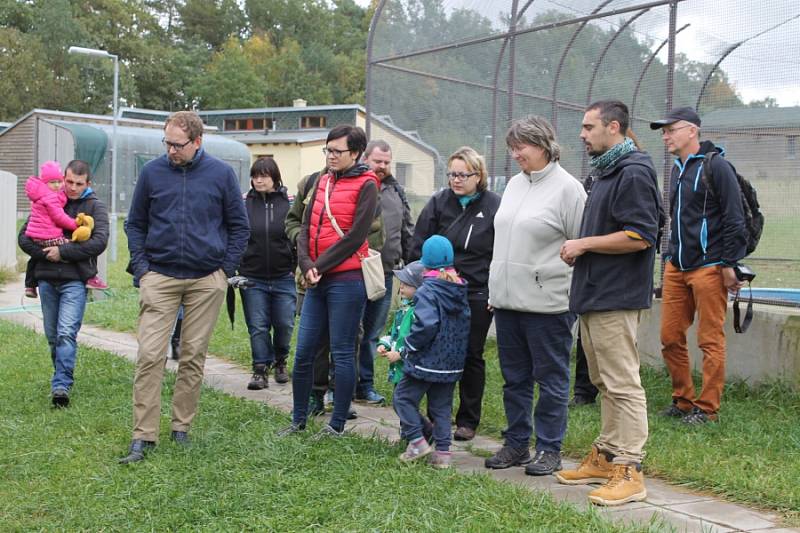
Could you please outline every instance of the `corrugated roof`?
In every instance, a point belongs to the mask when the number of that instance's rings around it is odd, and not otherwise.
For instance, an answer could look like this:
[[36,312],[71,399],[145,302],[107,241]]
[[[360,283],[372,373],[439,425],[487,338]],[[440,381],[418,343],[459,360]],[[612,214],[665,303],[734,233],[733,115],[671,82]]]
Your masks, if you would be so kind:
[[315,129],[313,130],[277,130],[266,133],[261,131],[255,132],[237,132],[225,133],[221,136],[229,137],[245,144],[260,144],[293,143],[300,144],[324,141],[327,137],[329,129]]

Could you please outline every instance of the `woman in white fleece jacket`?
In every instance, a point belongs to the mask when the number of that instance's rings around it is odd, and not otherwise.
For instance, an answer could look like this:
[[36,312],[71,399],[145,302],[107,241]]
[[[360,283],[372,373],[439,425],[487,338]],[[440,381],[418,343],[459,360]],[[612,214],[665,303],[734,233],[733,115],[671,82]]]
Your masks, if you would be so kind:
[[[489,301],[494,308],[499,360],[504,380],[503,396],[508,426],[504,433],[505,445],[485,463],[487,468],[504,468],[527,464],[525,471],[531,475],[547,475],[561,469],[560,451],[567,425],[567,410],[569,387],[569,361],[575,315],[568,309],[571,269],[558,257],[563,241],[578,237],[586,195],[583,186],[559,165],[560,152],[552,125],[544,117],[530,116],[513,123],[506,136],[507,146],[522,171],[511,179],[505,190],[495,220],[495,239],[489,279]],[[539,387],[539,397],[533,414],[536,436],[534,458],[529,453],[529,442],[533,432],[531,410],[536,383]]]

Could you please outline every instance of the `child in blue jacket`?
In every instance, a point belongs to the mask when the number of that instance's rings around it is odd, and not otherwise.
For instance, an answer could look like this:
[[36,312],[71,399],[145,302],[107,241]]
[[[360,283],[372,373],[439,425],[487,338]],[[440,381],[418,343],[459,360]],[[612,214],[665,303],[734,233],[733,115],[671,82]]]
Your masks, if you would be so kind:
[[[425,269],[422,285],[414,295],[414,320],[401,352],[404,374],[394,393],[394,408],[400,419],[402,433],[409,442],[405,452],[399,458],[404,462],[414,461],[434,453],[429,461],[434,467],[445,468],[450,466],[451,423],[452,405],[455,384],[461,377],[466,356],[469,330],[470,310],[467,298],[467,285],[453,269],[453,246],[444,236],[434,235],[423,243],[421,262]],[[427,395],[428,411],[434,425],[433,437],[436,451],[423,436],[423,419],[419,412],[419,405],[423,395]]]

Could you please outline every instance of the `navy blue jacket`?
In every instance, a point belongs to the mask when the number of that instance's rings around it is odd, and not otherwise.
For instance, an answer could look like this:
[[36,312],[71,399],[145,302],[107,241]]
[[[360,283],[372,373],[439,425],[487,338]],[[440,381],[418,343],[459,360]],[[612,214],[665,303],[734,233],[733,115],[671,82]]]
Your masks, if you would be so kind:
[[426,278],[414,297],[414,321],[410,332],[405,338],[405,346],[402,353],[404,361],[404,372],[412,377],[429,382],[457,382],[461,377],[467,352],[470,323],[470,309],[467,297],[467,285],[454,283],[436,278]]
[[178,279],[194,279],[206,276],[221,268],[229,277],[234,274],[249,237],[249,225],[237,178],[230,165],[206,153],[201,147],[192,161],[183,166],[176,166],[164,155],[147,163],[142,170],[135,188],[126,224],[133,276],[139,279],[150,270]]
[[283,186],[280,190],[264,194],[251,189],[244,200],[250,224],[250,232],[247,246],[238,269],[240,275],[261,279],[271,279],[293,274],[296,264],[294,248],[286,233],[284,221],[291,205],[285,188]]
[[716,264],[734,265],[746,255],[747,239],[739,186],[733,166],[718,155],[712,159],[713,190],[708,192],[703,178],[705,154],[715,151],[724,156],[724,151],[709,141],[703,141],[697,154],[691,154],[683,164],[678,158],[672,169],[670,198],[672,207],[668,258],[674,266],[683,271]]
[[578,257],[575,263],[570,294],[570,310],[579,314],[598,311],[629,310],[643,309],[651,307],[653,287],[653,270],[658,230],[663,213],[655,168],[649,155],[643,152],[635,151],[625,155],[616,163],[595,176],[585,206],[579,238],[606,235],[621,231],[632,231],[642,237],[651,246],[641,251],[625,254],[604,254],[588,252]]

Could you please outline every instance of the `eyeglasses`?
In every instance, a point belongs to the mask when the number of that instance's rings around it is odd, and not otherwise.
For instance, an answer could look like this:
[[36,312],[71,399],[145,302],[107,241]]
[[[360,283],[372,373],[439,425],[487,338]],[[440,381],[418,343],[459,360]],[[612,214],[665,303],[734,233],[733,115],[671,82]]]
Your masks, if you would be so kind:
[[180,151],[185,147],[193,141],[190,139],[183,143],[177,143],[169,141],[162,137],[162,142],[165,146],[167,150],[173,149],[176,151]]
[[476,172],[467,173],[459,172],[449,172],[445,174],[448,178],[454,181],[465,181],[469,178],[479,174]]
[[327,155],[331,155],[335,157],[340,157],[344,154],[350,152],[350,150],[342,150],[332,149],[325,147],[326,148],[322,148],[323,153]]
[[662,130],[662,134],[665,135],[669,136],[673,135],[676,131],[693,126],[691,125],[686,125],[682,126],[673,128],[663,128]]

